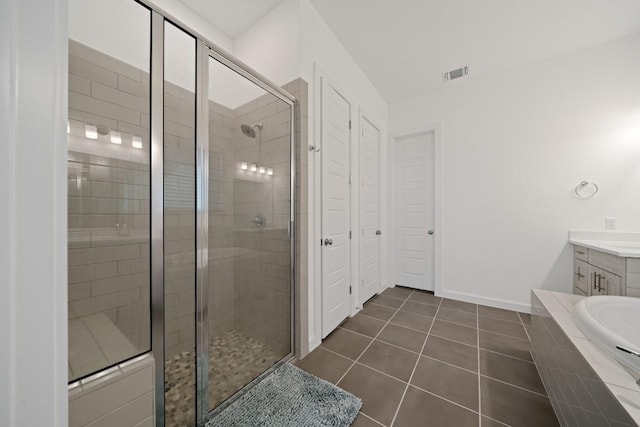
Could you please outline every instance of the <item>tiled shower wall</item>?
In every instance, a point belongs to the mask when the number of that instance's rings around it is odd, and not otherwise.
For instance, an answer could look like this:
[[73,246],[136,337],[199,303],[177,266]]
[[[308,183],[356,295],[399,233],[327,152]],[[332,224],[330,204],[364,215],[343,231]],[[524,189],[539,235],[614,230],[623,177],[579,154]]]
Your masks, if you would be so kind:
[[[86,374],[115,362],[114,358],[128,357],[149,348],[149,162],[149,129],[148,74],[71,40],[69,46],[69,119],[68,206],[69,247],[68,258],[69,280],[69,349],[70,373],[72,377]],[[96,140],[85,138],[84,124],[100,125],[121,132],[124,140],[122,145],[110,144],[104,135]],[[99,336],[91,329],[94,324],[104,325],[109,321],[116,325],[115,334]],[[131,135],[142,137],[143,149],[131,148]],[[130,345],[123,355],[122,341]]]
[[195,349],[195,245],[194,241],[195,229],[195,94],[189,91],[165,81],[164,89],[164,211],[165,301],[165,340],[166,358],[170,358],[180,352]]
[[[149,349],[149,207],[148,74],[71,40],[69,68],[70,76],[69,114],[72,133],[82,133],[84,124],[103,124],[110,129],[142,137],[143,150],[108,145],[106,150],[73,151],[70,144],[69,163],[69,311],[71,319],[103,312],[138,350]],[[234,110],[210,101],[209,260],[210,334],[217,335],[236,328],[270,345],[289,343],[287,295],[289,268],[287,230],[289,195],[288,135],[290,128],[288,107],[271,97],[265,96]],[[167,191],[176,188],[175,201],[165,206],[166,316],[167,357],[194,347],[194,282],[193,257],[194,202],[179,193],[180,187],[193,187],[194,111],[193,93],[165,83],[165,166]],[[297,331],[307,331],[300,319],[306,319],[306,255],[306,239],[299,241],[306,231],[306,158],[307,112],[307,84],[299,78],[283,87],[300,98],[300,119],[295,125],[297,140],[297,211],[296,296],[302,315],[296,318]],[[238,180],[239,161],[255,162],[274,169],[274,175],[260,180]],[[242,135],[239,125],[263,122],[261,157],[257,157],[257,144]],[[258,211],[267,217],[266,230],[257,230],[250,221]],[[247,258],[247,253],[268,248],[269,255]],[[70,333],[70,347],[75,344]]]
[[[290,151],[291,113],[288,105],[270,95],[265,95],[236,109],[235,135],[236,139],[235,162],[237,180],[234,189],[235,246],[246,253],[246,257],[237,257],[235,264],[235,326],[242,332],[266,343],[280,354],[287,354],[290,348],[291,324],[289,306],[291,301],[290,278],[290,241],[288,237],[290,194]],[[299,94],[308,88],[304,81],[298,79],[284,86],[285,89],[297,95],[306,118],[306,97],[302,100]],[[273,176],[242,171],[238,166],[243,162],[273,169]],[[257,132],[255,139],[248,138],[239,130],[242,124],[253,125],[257,123],[263,124],[262,130]],[[300,123],[296,123],[296,163],[300,166]],[[252,220],[258,215],[262,215],[267,219],[264,228],[257,227]],[[300,202],[300,170],[297,176],[297,197]],[[302,211],[299,203],[297,223],[299,228]],[[301,271],[299,267],[296,275],[299,283]],[[302,247],[297,241],[298,251]]]
[[220,104],[209,101],[209,255],[209,312],[210,334],[213,338],[234,329],[234,290],[235,286],[234,269],[234,260],[238,253],[233,244],[234,209],[234,154],[235,144],[234,133],[236,121],[234,111]]

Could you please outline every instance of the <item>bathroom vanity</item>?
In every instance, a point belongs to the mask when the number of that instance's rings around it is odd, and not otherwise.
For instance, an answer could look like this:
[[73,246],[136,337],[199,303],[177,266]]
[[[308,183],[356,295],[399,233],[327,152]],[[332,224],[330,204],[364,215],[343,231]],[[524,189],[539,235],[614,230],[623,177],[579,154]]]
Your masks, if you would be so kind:
[[569,242],[573,244],[574,256],[573,293],[581,296],[604,295],[611,295],[640,297],[640,233],[590,232],[569,232]]

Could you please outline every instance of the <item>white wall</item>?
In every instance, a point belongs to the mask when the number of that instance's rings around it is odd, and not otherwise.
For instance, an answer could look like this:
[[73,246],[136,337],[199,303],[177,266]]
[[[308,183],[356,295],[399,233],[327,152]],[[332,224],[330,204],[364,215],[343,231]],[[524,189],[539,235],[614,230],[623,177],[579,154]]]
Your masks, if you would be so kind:
[[281,86],[299,77],[300,73],[300,52],[302,48],[300,42],[300,9],[298,0],[288,0],[281,3],[248,29],[234,39],[233,55],[275,83]]
[[0,425],[9,427],[28,426],[67,426],[67,322],[66,318],[67,294],[66,178],[67,54],[67,0],[10,0],[0,2],[0,142],[0,222],[3,226],[0,232],[0,373]]
[[[381,182],[387,182],[387,147],[388,107],[387,103],[308,0],[300,0],[301,77],[309,83],[309,138],[310,144],[319,145],[317,128],[319,124],[316,108],[319,89],[314,78],[316,68],[321,71],[325,77],[342,90],[352,104],[352,175],[357,183],[358,171],[358,151],[359,109],[365,111],[373,122],[381,128]],[[310,336],[311,349],[320,342],[320,290],[321,282],[319,258],[320,254],[317,243],[320,238],[320,154],[308,153],[309,157],[309,180],[313,189],[309,195],[309,220],[311,237],[309,241],[309,266],[310,286],[309,290]],[[387,189],[384,188],[381,195],[382,254],[381,277],[383,286],[388,286],[387,261],[388,216]],[[359,257],[358,248],[355,244],[351,253],[352,267],[352,282],[355,291],[360,279],[358,269]],[[358,219],[358,185],[353,185],[352,228],[355,236],[359,228]],[[351,313],[355,312],[356,294]]]
[[69,0],[69,38],[73,39],[149,73],[150,67],[150,40],[151,16],[148,9],[129,0],[88,1],[84,0]]
[[[440,123],[442,128],[443,201],[442,270],[442,295],[479,301],[498,306],[526,309],[529,305],[529,289],[538,288],[571,292],[572,258],[567,233],[570,229],[604,229],[605,216],[617,217],[619,230],[640,230],[640,82],[640,35],[487,77],[451,83],[427,94],[390,105],[392,135],[425,123]],[[581,180],[592,180],[600,186],[600,191],[592,200],[579,200],[571,193]]]

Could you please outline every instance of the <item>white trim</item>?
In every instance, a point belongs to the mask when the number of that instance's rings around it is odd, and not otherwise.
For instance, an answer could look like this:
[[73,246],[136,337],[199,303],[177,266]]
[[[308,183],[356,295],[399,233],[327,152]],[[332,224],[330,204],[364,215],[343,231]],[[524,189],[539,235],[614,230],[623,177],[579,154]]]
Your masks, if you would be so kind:
[[55,427],[68,426],[67,271],[67,150],[68,44],[67,1],[8,0],[0,3],[0,167],[0,221],[3,227],[0,239],[0,368],[0,425],[9,427],[45,425]]
[[[322,331],[322,258],[317,246],[322,238],[322,155],[313,157],[312,167],[313,171],[313,188],[315,212],[312,227],[312,238],[314,249],[310,252],[314,269],[313,280],[309,295],[313,295],[313,299],[309,305],[310,324],[313,316],[313,327],[310,327],[309,336],[309,347],[310,351],[321,343]],[[351,148],[350,173],[352,177],[358,174],[357,161],[353,154],[355,149],[356,159],[358,146],[354,133],[358,127],[356,106],[350,93],[336,83],[318,63],[314,61],[314,95],[313,140],[311,144],[322,149],[322,87],[324,81],[330,84],[349,102],[351,122],[350,143]],[[354,269],[354,259],[358,259],[357,245],[351,239],[350,244],[351,283],[352,289],[356,292],[351,294],[350,301],[350,315],[353,316],[357,312],[356,305],[357,282],[359,275],[358,269]],[[357,215],[357,209],[354,212],[354,202],[357,208],[357,193],[353,191],[357,186],[352,184],[350,191],[350,218],[352,231],[358,226]]]
[[492,307],[499,308],[526,313],[531,313],[531,306],[526,304],[522,304],[504,300],[469,294],[447,291],[442,291],[437,294],[438,296],[455,300],[478,304]]
[[[401,138],[430,133],[434,133],[434,195],[433,199],[434,205],[434,293],[441,296],[442,290],[442,252],[443,230],[443,217],[442,213],[443,203],[442,141],[441,126],[439,123],[431,123],[394,134],[390,140],[389,155],[389,163],[393,169],[390,174],[389,179],[389,192],[390,196],[389,211],[390,224],[395,224],[395,205],[396,201],[394,192],[395,184],[395,153],[396,141]],[[396,273],[395,257],[390,257],[389,276],[391,280],[391,286],[395,283]],[[396,238],[394,229],[390,226],[390,232],[394,234],[387,244],[391,254],[395,253],[396,247]]]

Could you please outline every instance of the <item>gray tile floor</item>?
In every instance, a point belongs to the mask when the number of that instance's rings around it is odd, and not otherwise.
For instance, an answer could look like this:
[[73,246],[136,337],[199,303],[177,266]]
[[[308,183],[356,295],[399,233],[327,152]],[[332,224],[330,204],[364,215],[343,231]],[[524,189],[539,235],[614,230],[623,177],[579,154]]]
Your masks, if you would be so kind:
[[555,427],[558,423],[529,352],[530,345],[527,330],[531,318],[526,314],[435,297],[430,293],[397,287],[387,290],[367,303],[361,312],[341,325],[321,345],[297,364],[301,368],[337,385],[361,398],[364,405],[353,426],[515,426]]

